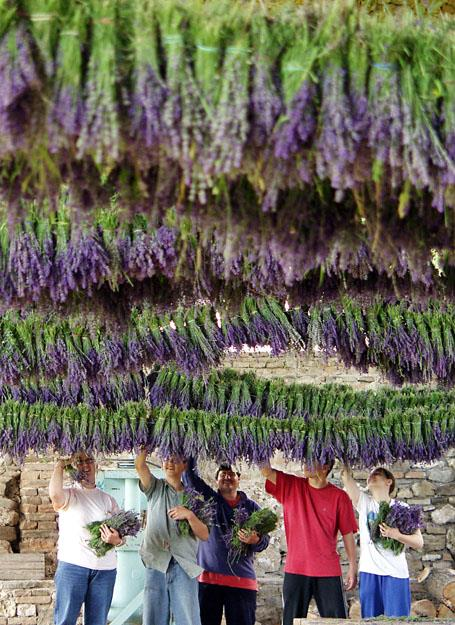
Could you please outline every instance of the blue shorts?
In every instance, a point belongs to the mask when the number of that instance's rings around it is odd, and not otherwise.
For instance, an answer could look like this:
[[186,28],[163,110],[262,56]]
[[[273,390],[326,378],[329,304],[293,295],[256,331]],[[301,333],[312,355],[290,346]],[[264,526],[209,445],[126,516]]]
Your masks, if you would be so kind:
[[359,579],[360,592],[361,614],[362,618],[369,618],[384,615],[388,617],[405,617],[410,615],[411,602],[410,583],[409,578],[397,578],[389,576],[384,576],[360,572]]

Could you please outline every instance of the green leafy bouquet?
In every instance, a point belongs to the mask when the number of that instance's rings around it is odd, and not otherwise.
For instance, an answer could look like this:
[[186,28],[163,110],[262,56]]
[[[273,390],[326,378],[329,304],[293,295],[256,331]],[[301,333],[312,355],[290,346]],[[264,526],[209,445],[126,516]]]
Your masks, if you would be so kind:
[[101,534],[100,529],[101,525],[106,524],[109,528],[117,530],[121,538],[128,536],[136,536],[141,528],[141,522],[138,514],[131,511],[127,511],[121,510],[120,512],[102,521],[95,521],[88,524],[84,527],[90,532],[90,538],[87,542],[89,548],[99,557],[105,556],[115,545],[104,542],[101,538]]
[[261,536],[262,536],[276,529],[278,521],[278,517],[273,511],[268,508],[264,508],[254,511],[251,515],[244,507],[240,506],[234,510],[234,523],[224,536],[225,543],[229,550],[229,560],[235,562],[248,554],[248,545],[240,541],[238,534],[240,530],[244,530],[250,533],[254,531]]
[[380,524],[385,524],[393,528],[397,528],[403,535],[410,535],[415,534],[416,530],[424,527],[422,507],[414,505],[409,505],[399,502],[390,503],[385,501],[380,502],[378,515],[370,527],[370,535],[374,543],[379,544],[385,549],[391,550],[395,555],[399,555],[404,549],[404,544],[392,538],[385,537],[381,536],[380,529]]

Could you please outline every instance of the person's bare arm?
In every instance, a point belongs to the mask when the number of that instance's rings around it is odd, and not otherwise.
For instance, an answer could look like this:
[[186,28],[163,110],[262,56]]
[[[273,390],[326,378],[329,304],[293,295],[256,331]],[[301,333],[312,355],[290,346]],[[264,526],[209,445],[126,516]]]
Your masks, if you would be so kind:
[[270,464],[264,464],[259,467],[262,474],[265,478],[275,485],[276,485],[277,478],[277,474],[276,470],[271,467]]
[[146,461],[147,457],[147,449],[142,449],[136,457],[135,462],[135,467],[139,477],[140,482],[144,491],[147,491],[151,485],[153,480],[153,477],[149,468]]
[[344,487],[354,506],[356,508],[359,500],[360,493],[360,489],[353,477],[352,471],[351,467],[347,465],[343,465],[341,472],[341,478],[343,482]]
[[396,540],[400,542],[405,545],[417,550],[419,550],[423,547],[424,541],[420,529],[419,529],[413,534],[409,535],[403,534],[396,528],[390,527],[385,524],[380,524],[380,530],[381,536],[391,538]]
[[352,532],[343,536],[343,540],[346,553],[349,564],[349,566],[345,582],[345,587],[347,591],[351,590],[355,588],[357,584],[357,568],[356,547],[354,535]]
[[209,536],[209,529],[192,511],[185,507],[180,505],[172,508],[168,511],[169,516],[176,521],[186,519],[190,526],[193,533],[199,540],[204,541],[208,540]]
[[63,482],[64,468],[67,463],[64,459],[59,459],[54,466],[54,470],[49,483],[49,494],[54,510],[57,511],[61,510],[65,504],[65,499],[66,499],[63,487]]

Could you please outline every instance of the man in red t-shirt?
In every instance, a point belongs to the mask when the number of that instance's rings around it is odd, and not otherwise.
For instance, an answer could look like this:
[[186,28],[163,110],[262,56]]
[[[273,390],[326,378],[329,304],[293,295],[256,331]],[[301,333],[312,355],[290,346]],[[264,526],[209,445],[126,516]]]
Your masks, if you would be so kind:
[[349,567],[345,586],[348,591],[356,587],[357,578],[356,550],[354,536],[358,529],[351,501],[345,492],[327,481],[333,466],[333,462],[329,464],[304,465],[303,478],[276,470],[269,465],[261,467],[261,471],[266,479],[265,489],[283,506],[285,530],[288,551],[286,560],[283,590],[283,625],[293,625],[293,618],[306,618],[311,597],[314,597],[321,617],[334,618],[348,618],[347,610],[341,573],[339,555],[336,549],[338,532],[341,532],[349,562]]

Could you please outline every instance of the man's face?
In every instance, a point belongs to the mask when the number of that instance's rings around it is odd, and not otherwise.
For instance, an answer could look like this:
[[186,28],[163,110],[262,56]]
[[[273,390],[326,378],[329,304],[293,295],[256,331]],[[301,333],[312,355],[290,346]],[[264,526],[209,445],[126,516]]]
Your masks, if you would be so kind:
[[328,465],[323,465],[319,463],[314,463],[310,465],[304,462],[303,469],[303,473],[305,478],[313,479],[325,477],[328,469]]
[[84,474],[84,478],[83,483],[95,484],[96,471],[96,467],[95,458],[84,452],[80,452],[75,455],[73,459],[73,463],[78,471],[80,471]]
[[390,486],[392,485],[392,480],[386,478],[382,472],[377,472],[376,470],[372,471],[367,479],[367,486],[370,492],[384,492],[389,493]]
[[236,472],[231,469],[224,469],[218,472],[217,482],[218,488],[220,492],[231,492],[237,490],[239,485],[240,479]]
[[165,473],[166,477],[175,477],[179,478],[186,469],[187,468],[187,464],[186,460],[180,457],[176,456],[171,456],[163,460],[162,467]]

